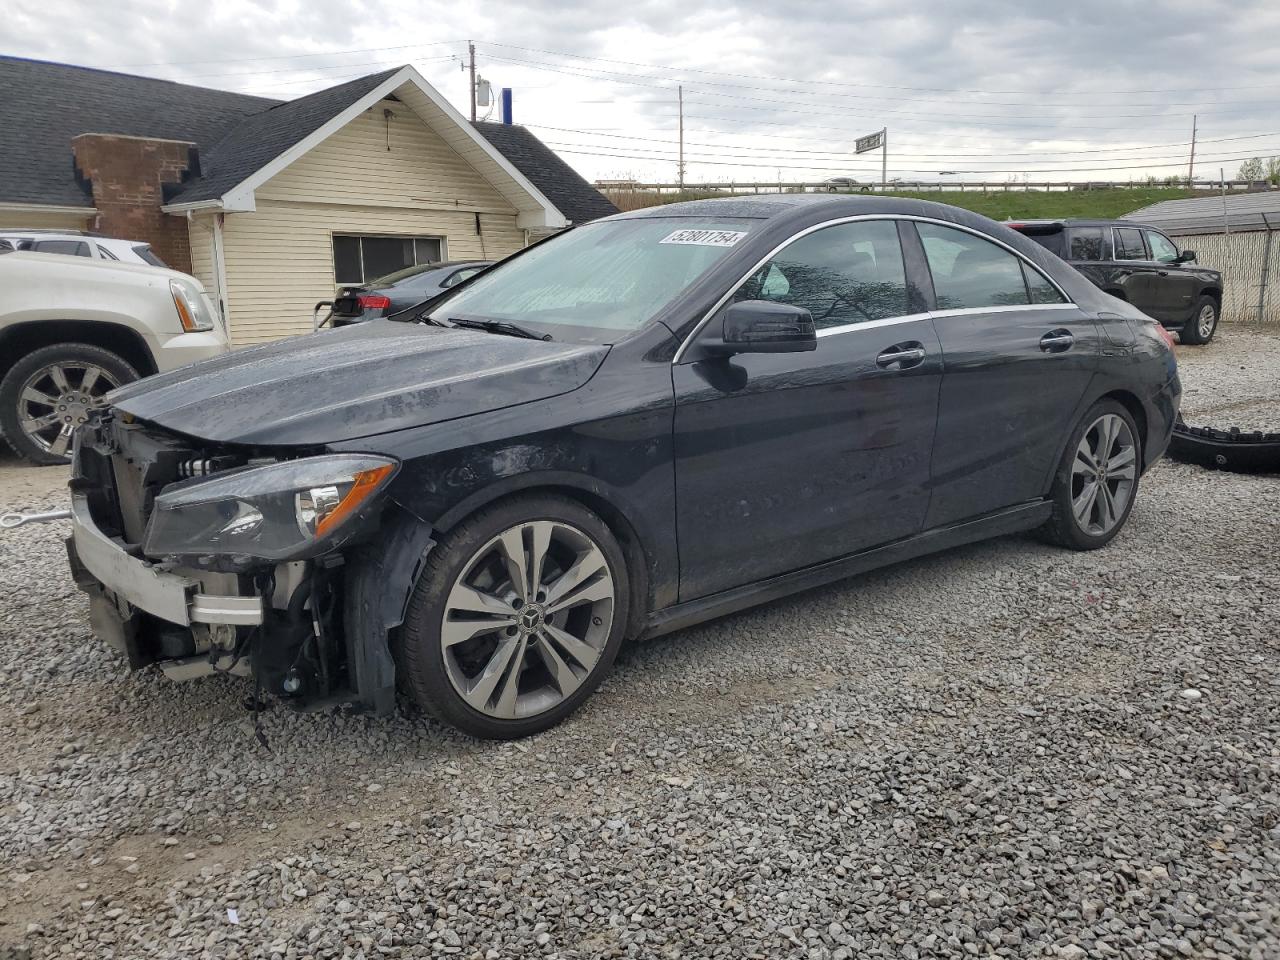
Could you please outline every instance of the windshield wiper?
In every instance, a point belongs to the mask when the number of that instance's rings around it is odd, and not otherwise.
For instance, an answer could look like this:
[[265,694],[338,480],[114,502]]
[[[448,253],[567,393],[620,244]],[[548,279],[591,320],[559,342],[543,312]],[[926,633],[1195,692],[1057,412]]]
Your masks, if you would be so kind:
[[508,321],[484,319],[458,318],[448,318],[450,323],[456,326],[484,330],[488,332],[543,341],[549,341],[553,339],[550,334],[542,334]]

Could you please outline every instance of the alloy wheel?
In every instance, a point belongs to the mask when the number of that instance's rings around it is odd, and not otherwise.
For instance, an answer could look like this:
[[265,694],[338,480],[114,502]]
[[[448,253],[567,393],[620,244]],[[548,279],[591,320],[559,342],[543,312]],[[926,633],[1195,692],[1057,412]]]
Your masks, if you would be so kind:
[[65,361],[51,364],[36,371],[24,384],[19,394],[19,422],[25,436],[40,449],[57,456],[67,456],[73,429],[87,420],[89,412],[107,393],[120,385],[117,379],[101,367],[91,363]]
[[615,582],[604,552],[587,533],[564,521],[536,520],[514,525],[488,541],[466,562],[447,596],[440,634],[447,674],[455,691],[474,709],[493,718],[514,719],[533,716],[554,708],[584,683],[601,657],[611,631],[615,599]]
[[1072,468],[1071,502],[1075,520],[1081,531],[1093,536],[1102,536],[1110,532],[1124,517],[1135,488],[1137,476],[1137,450],[1132,431],[1126,421],[1118,414],[1108,413],[1098,418],[1085,432],[1077,449]]
[[1197,320],[1197,330],[1201,340],[1208,340],[1213,334],[1216,324],[1216,309],[1212,303],[1205,303],[1200,310]]

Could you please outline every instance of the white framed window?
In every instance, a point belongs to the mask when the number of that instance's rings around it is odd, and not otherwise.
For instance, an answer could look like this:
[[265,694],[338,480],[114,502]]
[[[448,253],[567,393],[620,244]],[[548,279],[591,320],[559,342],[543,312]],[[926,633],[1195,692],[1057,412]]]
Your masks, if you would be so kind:
[[444,258],[444,239],[439,237],[334,234],[332,239],[335,280],[338,285],[366,285],[381,277],[411,266],[441,262]]

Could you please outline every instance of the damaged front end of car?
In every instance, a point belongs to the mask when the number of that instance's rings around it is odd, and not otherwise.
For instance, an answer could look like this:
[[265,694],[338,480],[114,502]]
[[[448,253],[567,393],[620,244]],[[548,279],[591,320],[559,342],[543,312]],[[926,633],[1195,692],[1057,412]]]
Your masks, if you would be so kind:
[[76,432],[71,480],[72,536],[66,541],[74,580],[89,596],[93,631],[138,669],[155,663],[171,679],[184,680],[220,673],[253,676],[260,689],[301,706],[348,704],[382,715],[394,709],[394,673],[387,638],[403,616],[404,589],[386,565],[413,570],[430,544],[430,528],[407,517],[398,523],[386,491],[399,468],[397,460],[372,454],[332,453],[323,449],[271,450],[201,443],[106,408]]

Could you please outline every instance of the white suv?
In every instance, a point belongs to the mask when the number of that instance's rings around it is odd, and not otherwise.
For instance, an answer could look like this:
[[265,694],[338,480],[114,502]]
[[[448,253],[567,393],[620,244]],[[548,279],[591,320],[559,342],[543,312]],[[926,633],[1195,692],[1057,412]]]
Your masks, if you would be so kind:
[[67,463],[72,432],[106,393],[125,383],[227,352],[229,347],[224,326],[198,279],[166,268],[29,252],[0,252],[0,435],[17,454],[37,464]]
[[35,229],[0,229],[0,250],[26,251],[70,255],[128,263],[143,264],[159,267],[167,267],[146,242],[105,237],[80,231],[59,231]]

